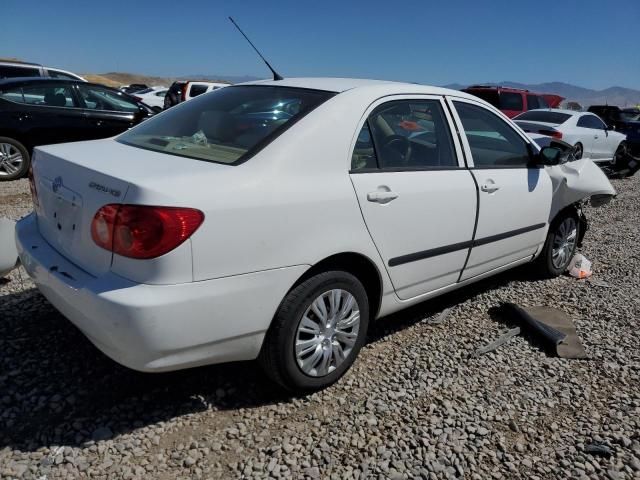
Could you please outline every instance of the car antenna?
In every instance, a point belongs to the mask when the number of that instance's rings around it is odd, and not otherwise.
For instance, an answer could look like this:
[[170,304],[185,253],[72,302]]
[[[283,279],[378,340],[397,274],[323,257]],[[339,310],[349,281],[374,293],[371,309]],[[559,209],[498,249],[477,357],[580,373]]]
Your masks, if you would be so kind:
[[272,73],[274,81],[283,80],[283,77],[276,72],[275,70],[264,57],[251,41],[234,20],[230,15],[228,18],[248,42],[263,61]]

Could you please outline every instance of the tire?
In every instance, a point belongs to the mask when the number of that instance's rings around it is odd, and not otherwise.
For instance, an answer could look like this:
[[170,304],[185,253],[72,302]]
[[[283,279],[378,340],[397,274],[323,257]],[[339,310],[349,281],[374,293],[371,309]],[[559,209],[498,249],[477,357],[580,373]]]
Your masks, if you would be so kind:
[[26,175],[29,169],[30,163],[30,156],[25,146],[21,143],[14,139],[6,137],[0,137],[0,181],[9,181],[18,179]]
[[[305,393],[325,388],[337,381],[352,365],[365,342],[369,321],[368,296],[362,284],[353,274],[342,271],[328,271],[314,276],[304,281],[291,290],[283,300],[266,335],[259,358],[260,363],[267,376],[287,390],[299,393]],[[326,320],[322,322],[312,304],[325,306]],[[331,298],[334,292],[339,292],[340,298],[334,297],[337,307],[332,309]],[[344,319],[339,314],[337,319],[332,320],[331,313],[341,313],[345,308]],[[356,317],[359,312],[359,322],[356,329]]]
[[[536,262],[539,273],[545,278],[553,278],[561,275],[565,272],[575,253],[580,236],[580,222],[577,215],[574,211],[567,211],[566,213],[562,213],[551,223],[543,249]],[[566,244],[566,248],[561,247]]]
[[576,160],[577,160],[581,159],[584,153],[583,146],[579,141],[574,147],[574,156]]
[[627,154],[628,156],[627,146],[626,142],[622,141],[617,148],[614,155],[613,166],[614,170],[617,172],[628,169],[628,161]]

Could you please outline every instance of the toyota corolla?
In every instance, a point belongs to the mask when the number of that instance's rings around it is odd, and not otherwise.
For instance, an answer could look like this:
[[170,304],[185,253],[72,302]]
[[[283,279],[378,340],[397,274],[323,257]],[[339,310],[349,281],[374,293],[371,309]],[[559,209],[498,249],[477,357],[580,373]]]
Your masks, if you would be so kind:
[[353,363],[366,338],[368,325],[375,319],[529,261],[548,277],[564,272],[586,228],[580,205],[588,197],[607,198],[615,193],[605,176],[587,160],[564,165],[564,153],[552,147],[539,148],[522,130],[489,104],[462,92],[412,84],[346,79],[286,79],[227,87],[179,105],[113,139],[40,147],[35,150],[31,181],[35,212],[18,223],[15,233],[21,261],[46,298],[86,334],[99,349],[121,364],[141,371],[165,371],[215,363],[258,358],[267,374],[286,388],[307,391],[324,387],[338,380]]

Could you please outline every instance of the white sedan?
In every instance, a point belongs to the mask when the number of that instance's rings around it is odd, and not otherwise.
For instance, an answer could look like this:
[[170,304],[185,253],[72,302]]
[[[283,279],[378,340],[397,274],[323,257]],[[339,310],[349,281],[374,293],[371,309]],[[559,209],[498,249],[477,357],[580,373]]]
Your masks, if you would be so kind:
[[563,189],[560,203],[554,201],[552,172],[564,158],[558,148],[539,148],[523,131],[490,104],[462,92],[412,84],[362,80],[314,78],[256,82],[219,89],[166,111],[113,139],[38,147],[34,153],[32,184],[35,212],[17,223],[16,236],[21,262],[42,293],[102,351],[125,366],[144,371],[164,371],[215,363],[259,358],[267,374],[286,388],[307,391],[325,387],[339,379],[352,364],[365,340],[370,321],[513,267],[534,261],[542,274],[553,277],[564,272],[586,229],[580,204],[587,197],[610,198],[615,192],[598,167]]
[[560,139],[574,146],[576,158],[589,158],[595,162],[615,164],[618,158],[626,153],[626,135],[609,129],[603,121],[596,115],[588,112],[579,112],[571,110],[549,109],[529,110],[517,116],[513,119],[525,132],[538,133]]
[[154,87],[150,87],[136,92],[132,94],[133,97],[151,107],[158,107],[162,109],[164,105],[164,99],[167,93],[168,87],[156,86]]

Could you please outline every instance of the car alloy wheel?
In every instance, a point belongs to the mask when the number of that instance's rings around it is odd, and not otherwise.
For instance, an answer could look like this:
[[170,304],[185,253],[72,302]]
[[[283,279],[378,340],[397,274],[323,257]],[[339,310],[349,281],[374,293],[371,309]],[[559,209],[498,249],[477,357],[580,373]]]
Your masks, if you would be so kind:
[[332,289],[321,294],[313,300],[302,316],[297,328],[294,347],[296,360],[300,369],[307,375],[314,377],[320,377],[328,375],[339,367],[351,353],[358,338],[358,333],[360,325],[360,309],[354,296],[346,290],[340,289]]
[[574,150],[574,156],[576,160],[578,160],[582,158],[583,154],[583,149],[582,144],[579,143],[575,145]]
[[0,176],[5,176],[14,175],[21,170],[24,160],[22,153],[13,145],[9,143],[0,143]]
[[569,264],[572,255],[575,250],[577,239],[577,235],[578,227],[575,218],[572,216],[568,216],[559,224],[553,239],[552,254],[552,263],[555,268],[564,270]]

